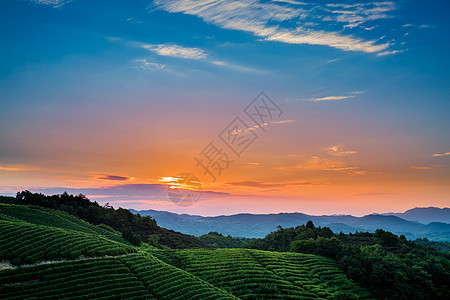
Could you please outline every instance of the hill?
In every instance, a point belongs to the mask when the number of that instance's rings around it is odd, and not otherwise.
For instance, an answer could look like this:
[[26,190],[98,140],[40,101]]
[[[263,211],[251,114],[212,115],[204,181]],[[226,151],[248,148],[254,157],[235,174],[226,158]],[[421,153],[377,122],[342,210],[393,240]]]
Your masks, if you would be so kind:
[[450,223],[450,208],[425,207],[417,207],[406,211],[402,213],[386,213],[382,215],[391,215],[399,217],[409,221],[414,221],[426,224],[433,222]]
[[340,299],[347,297],[365,299],[372,298],[372,294],[348,279],[332,260],[315,255],[294,253],[277,253],[248,249],[227,249],[213,250],[205,249],[163,250],[144,244],[138,247],[121,238],[121,234],[104,226],[94,225],[57,210],[27,205],[4,204],[0,205],[0,294],[2,299],[29,299],[34,298],[57,299],[90,299],[94,298],[147,299],[313,299],[321,298]]
[[163,245],[173,248],[182,248],[207,247],[206,243],[195,237],[158,226],[155,220],[148,216],[142,216],[138,214],[134,214],[127,210],[122,208],[115,209],[107,204],[103,206],[94,201],[89,200],[83,195],[70,195],[66,193],[48,196],[38,193],[32,193],[28,191],[18,192],[16,198],[6,197],[1,198],[0,201],[17,204],[28,205],[32,205],[47,208],[60,210],[77,217],[85,221],[95,225],[105,225],[117,231],[121,232],[122,236],[130,242],[139,245],[141,241],[157,243]]
[[154,257],[147,255],[134,254],[122,256],[56,262],[0,271],[0,292],[3,299],[26,299],[35,298],[58,299],[95,299],[99,298],[122,299],[187,299],[196,296],[200,299],[236,299],[231,294],[181,270],[165,263]]
[[0,245],[0,257],[15,265],[29,264],[42,260],[67,259],[74,259],[82,256],[91,257],[107,255],[121,255],[138,251],[118,234],[88,223],[62,212],[16,205],[0,204],[0,235],[2,243]]
[[131,245],[131,243],[124,239],[120,233],[107,226],[96,226],[82,220],[62,211],[54,210],[36,206],[26,206],[0,203],[0,220],[24,221],[32,224],[49,226],[54,228],[67,229],[80,232],[94,234],[107,237],[107,238],[127,245]]
[[425,240],[416,243],[408,240],[403,236],[398,236],[378,228],[374,233],[360,232],[353,234],[333,233],[329,227],[316,227],[310,220],[305,225],[289,228],[278,227],[278,229],[261,239],[254,239],[248,242],[246,247],[264,250],[287,252],[287,251],[320,255],[333,259],[346,274],[350,278],[373,293],[377,298],[384,299],[447,299],[450,295],[450,257],[447,253],[438,251],[430,246],[436,247]]
[[330,298],[343,296],[364,299],[370,299],[374,297],[366,290],[361,288],[347,278],[338,268],[334,261],[319,256],[295,253],[282,253],[245,249],[227,249],[207,250],[199,249],[197,250],[155,251],[151,252],[157,257],[175,266],[179,267],[200,278],[222,288],[243,299],[290,299],[307,299]]
[[141,210],[143,211],[129,210],[134,213],[138,213],[145,216],[152,216],[161,226],[192,235],[200,236],[208,233],[212,231],[237,237],[257,238],[261,238],[273,231],[280,225],[283,227],[294,227],[305,223],[311,219],[316,225],[329,227],[334,231],[347,233],[359,231],[367,231],[374,232],[376,229],[381,228],[399,235],[405,235],[408,239],[425,238],[435,241],[450,241],[450,224],[447,223],[435,222],[428,224],[423,224],[413,221],[408,221],[397,216],[376,214],[359,217],[348,215],[314,216],[300,213],[258,214],[239,214],[227,216],[205,217],[195,215],[179,214],[162,211],[150,210]]

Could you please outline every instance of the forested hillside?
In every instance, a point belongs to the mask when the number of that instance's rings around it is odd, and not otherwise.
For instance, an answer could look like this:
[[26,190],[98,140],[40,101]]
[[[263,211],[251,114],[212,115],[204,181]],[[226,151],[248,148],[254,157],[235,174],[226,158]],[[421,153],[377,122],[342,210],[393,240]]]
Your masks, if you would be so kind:
[[310,220],[306,225],[302,225],[294,228],[279,228],[262,239],[254,239],[245,245],[246,247],[264,250],[287,252],[285,251],[315,254],[331,258],[336,261],[341,269],[352,279],[372,292],[376,296],[380,298],[407,299],[447,299],[450,295],[450,257],[449,253],[443,253],[430,246],[425,246],[408,240],[403,236],[399,237],[389,232],[379,229],[374,233],[363,232],[351,234],[335,234],[329,227],[316,227]]
[[60,210],[66,212],[90,223],[97,225],[106,225],[122,233],[122,236],[135,245],[139,245],[141,241],[161,244],[173,248],[181,248],[206,247],[207,245],[198,238],[163,228],[157,225],[155,220],[148,216],[142,216],[138,214],[134,214],[127,210],[122,208],[115,209],[107,204],[103,206],[94,201],[90,200],[83,195],[70,195],[66,193],[48,196],[38,193],[32,193],[28,191],[24,191],[17,193],[16,199],[9,199],[10,203],[33,205]]
[[349,280],[332,260],[316,255],[288,253],[280,253],[246,249],[222,249],[218,250],[200,249],[170,250],[165,246],[156,247],[143,243],[138,247],[123,239],[122,234],[104,225],[94,225],[61,211],[36,206],[1,203],[0,208],[0,294],[2,299],[29,299],[34,298],[57,299],[89,299],[98,298],[145,299],[313,299],[321,298],[332,299],[358,298],[363,299],[373,298],[370,292]]
[[[174,247],[169,247],[170,243],[160,243],[159,234],[167,232],[162,228],[146,236],[148,242],[135,243],[133,236],[137,234],[130,229],[158,226],[151,219],[127,214],[109,207],[102,207],[82,196],[59,195],[53,196],[29,194],[24,198],[19,194],[17,199],[0,197],[0,293],[3,299],[27,299],[41,297],[48,299],[110,298],[135,299],[386,299],[449,299],[450,255],[433,249],[426,240],[416,243],[379,229],[374,233],[336,234],[328,227],[317,227],[310,221],[303,225],[291,228],[280,228],[261,239],[236,238],[215,232],[196,238],[173,232],[163,238],[181,237],[173,242]],[[97,224],[90,223],[66,212],[71,210],[71,201],[86,201],[84,208],[91,206],[102,215],[95,219]],[[194,249],[175,249],[190,238],[205,246]],[[117,215],[122,218],[123,226],[119,227],[107,219]],[[89,209],[71,211],[84,216],[88,214]],[[65,207],[64,211],[50,208]],[[34,204],[17,204],[22,202],[30,202]]]

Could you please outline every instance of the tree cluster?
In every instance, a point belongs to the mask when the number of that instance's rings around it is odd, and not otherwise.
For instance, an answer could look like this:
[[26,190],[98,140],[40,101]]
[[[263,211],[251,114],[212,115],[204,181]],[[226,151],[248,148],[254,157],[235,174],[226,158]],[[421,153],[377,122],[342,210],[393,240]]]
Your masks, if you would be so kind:
[[138,214],[133,214],[129,210],[121,208],[116,209],[108,204],[102,206],[95,201],[91,201],[84,195],[71,195],[65,192],[63,194],[51,195],[46,195],[39,193],[33,193],[29,191],[17,192],[16,199],[16,204],[33,205],[64,211],[86,221],[95,225],[106,225],[117,231],[121,232],[122,236],[131,243],[135,245],[140,245],[141,241],[148,242],[150,240],[155,239],[153,235],[157,235],[160,244],[173,248],[182,248],[207,247],[206,243],[195,237],[159,227],[154,219],[149,216],[142,216]]
[[434,248],[410,241],[403,236],[398,236],[389,232],[379,229],[374,233],[365,232],[349,234],[334,234],[329,227],[315,227],[311,221],[304,225],[293,228],[283,228],[279,226],[277,230],[271,233],[262,239],[256,239],[248,243],[247,247],[264,250],[279,251],[289,251],[321,255],[334,259],[347,276],[372,292],[377,298],[386,299],[450,299],[450,255],[446,253],[441,253]]

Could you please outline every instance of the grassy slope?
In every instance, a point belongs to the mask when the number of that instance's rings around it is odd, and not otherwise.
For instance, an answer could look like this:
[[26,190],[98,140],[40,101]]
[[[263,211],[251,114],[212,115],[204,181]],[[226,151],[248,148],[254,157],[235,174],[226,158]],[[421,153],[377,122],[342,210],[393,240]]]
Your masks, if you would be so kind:
[[343,294],[368,299],[373,298],[369,292],[361,288],[348,279],[337,267],[333,261],[319,256],[294,253],[283,253],[245,249],[225,249],[207,250],[201,249],[197,250],[153,251],[154,255],[201,278],[217,286],[225,289],[238,297],[245,299],[304,299],[333,298]]
[[35,263],[40,260],[67,259],[73,259],[83,256],[121,255],[138,251],[130,245],[117,234],[93,225],[61,212],[16,205],[0,204],[0,260],[7,260],[16,265]]
[[179,269],[169,265],[153,257],[136,254],[130,255],[62,262],[8,270],[0,272],[0,292],[3,299],[28,299],[34,297],[49,299],[90,299],[94,298],[135,299],[186,299],[186,297],[194,296],[198,299],[234,299],[235,297],[220,289]]
[[302,299],[331,298],[338,296],[338,290],[364,298],[370,298],[370,294],[354,284],[343,275],[330,260],[314,255],[272,252],[242,249],[228,249],[208,250],[204,249],[164,251],[142,247],[138,248],[123,242],[118,234],[90,224],[65,213],[53,210],[24,206],[0,204],[0,262],[6,260],[15,264],[34,263],[44,260],[63,259],[65,261],[54,261],[0,271],[0,294],[2,299],[23,299],[35,297],[44,297],[48,299],[117,297],[121,298],[162,299],[232,299],[238,297],[244,299]]
[[[167,264],[148,254],[136,254],[140,248],[117,242],[122,238],[115,233],[103,229],[58,211],[25,206],[1,204],[0,209],[0,262],[5,260],[17,265],[28,264],[47,260],[62,259],[66,261],[56,261],[4,270],[0,271],[0,294],[2,299],[23,299],[35,297],[44,297],[48,299],[55,299],[85,297],[92,298],[109,297],[155,299],[183,299],[185,295],[201,294],[201,299],[234,299],[232,295],[182,270]],[[89,255],[94,258],[82,258]]]
[[99,235],[118,242],[131,246],[131,244],[123,238],[119,232],[114,232],[89,223],[62,211],[43,208],[44,207],[4,204],[0,203],[0,220],[11,217],[17,220],[25,221],[33,224],[49,226],[64,229]]

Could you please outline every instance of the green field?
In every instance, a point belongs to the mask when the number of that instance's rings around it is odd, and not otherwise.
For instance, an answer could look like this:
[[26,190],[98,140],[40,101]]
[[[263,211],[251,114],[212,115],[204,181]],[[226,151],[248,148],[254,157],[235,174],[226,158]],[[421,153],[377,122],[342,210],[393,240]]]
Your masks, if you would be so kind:
[[370,293],[354,284],[340,271],[332,260],[313,255],[293,253],[283,253],[245,249],[226,249],[206,250],[202,249],[194,250],[161,251],[151,251],[154,255],[163,260],[187,271],[200,278],[226,290],[242,299],[312,299],[337,297],[344,294],[349,297],[358,297],[362,299],[373,298]]
[[106,237],[109,239],[128,245],[132,245],[122,237],[119,232],[115,232],[111,229],[108,230],[99,226],[96,226],[89,223],[62,211],[56,210],[52,210],[37,206],[30,206],[6,204],[0,203],[0,220],[23,221],[38,225],[43,225],[57,228],[94,234]]
[[0,204],[0,294],[2,299],[98,299],[116,298],[125,299],[317,299],[368,299],[373,298],[369,292],[356,285],[340,271],[332,260],[316,255],[293,253],[283,253],[244,249],[205,249],[163,250],[145,245],[136,247],[123,240],[119,233],[109,230],[104,227],[95,226],[60,211],[20,205]]

